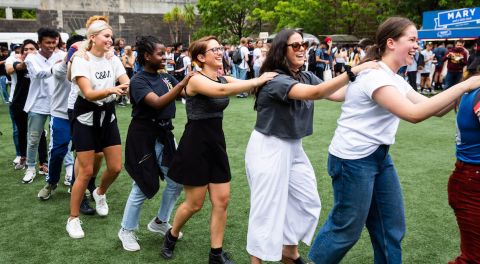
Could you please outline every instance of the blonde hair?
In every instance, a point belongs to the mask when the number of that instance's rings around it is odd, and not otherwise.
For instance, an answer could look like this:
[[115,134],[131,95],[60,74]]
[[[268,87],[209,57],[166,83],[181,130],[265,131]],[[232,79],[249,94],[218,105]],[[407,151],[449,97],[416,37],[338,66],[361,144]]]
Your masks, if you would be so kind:
[[104,16],[92,16],[87,20],[86,24],[87,30],[86,34],[87,40],[85,40],[84,45],[82,45],[87,51],[91,50],[91,49],[93,45],[93,41],[89,38],[92,36],[96,35],[100,32],[106,29],[108,29],[112,30],[112,28],[108,23],[108,18]]
[[108,17],[104,16],[91,16],[87,21],[85,27],[88,28],[89,28],[92,23],[96,21],[103,21],[107,23],[109,22],[109,21]]

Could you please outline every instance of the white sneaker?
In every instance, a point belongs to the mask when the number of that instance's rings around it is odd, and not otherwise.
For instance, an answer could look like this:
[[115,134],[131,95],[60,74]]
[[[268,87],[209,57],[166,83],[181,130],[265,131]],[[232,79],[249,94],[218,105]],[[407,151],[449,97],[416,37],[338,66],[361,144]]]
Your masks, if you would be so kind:
[[16,164],[20,163],[21,156],[20,158],[20,156],[16,156],[16,157],[13,161],[13,165],[18,165]]
[[127,230],[123,228],[121,228],[118,233],[118,236],[122,243],[124,249],[128,251],[136,251],[140,250],[140,246],[137,241],[138,239],[135,234],[136,233],[132,230]]
[[36,171],[35,167],[31,168],[27,168],[27,169],[24,176],[22,180],[23,183],[27,184],[32,182],[36,175]]
[[65,186],[70,186],[71,184],[72,175],[65,174],[64,183]]
[[69,218],[67,221],[66,228],[66,230],[71,238],[76,239],[82,238],[85,236],[84,233],[84,232],[81,226],[82,223],[78,217],[76,217],[72,219]]
[[[165,235],[170,228],[172,228],[172,227],[168,222],[164,222],[160,224],[156,223],[156,217],[155,217],[148,223],[147,228],[150,232],[156,233],[160,233],[162,236],[166,236]],[[179,231],[179,235],[178,239],[180,239],[183,237],[183,233]]]
[[108,214],[108,210],[109,210],[106,197],[106,194],[102,195],[99,195],[97,192],[98,188],[96,188],[93,192],[93,194],[92,195],[95,201],[96,205],[96,212],[97,212],[99,216],[107,216]]

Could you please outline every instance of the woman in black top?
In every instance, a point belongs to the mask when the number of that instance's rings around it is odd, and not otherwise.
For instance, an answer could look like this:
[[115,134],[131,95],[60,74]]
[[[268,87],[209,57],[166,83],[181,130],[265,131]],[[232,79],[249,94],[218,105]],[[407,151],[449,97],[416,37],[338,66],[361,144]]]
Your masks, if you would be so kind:
[[172,228],[167,232],[162,250],[162,256],[168,259],[172,258],[174,247],[180,231],[190,217],[201,209],[208,190],[212,207],[210,226],[211,236],[211,251],[209,257],[209,263],[233,263],[222,250],[223,238],[227,215],[227,209],[230,192],[230,171],[222,126],[223,110],[227,107],[229,100],[228,96],[248,91],[266,82],[274,77],[276,73],[265,73],[259,78],[248,80],[238,80],[229,76],[222,77],[217,75],[218,69],[222,67],[222,61],[223,49],[216,37],[210,36],[199,39],[192,43],[189,48],[192,60],[203,69],[191,78],[186,88],[186,106],[188,120],[168,175],[175,181],[184,185],[186,199],[177,209]]
[[129,197],[126,204],[122,222],[122,227],[118,234],[125,250],[130,251],[136,251],[140,249],[134,232],[138,227],[141,206],[145,200],[153,197],[159,189],[159,175],[166,180],[167,185],[163,193],[162,204],[158,214],[148,225],[148,229],[153,232],[165,233],[170,227],[168,221],[176,201],[183,187],[165,177],[175,150],[172,120],[175,116],[175,99],[183,90],[191,76],[190,74],[179,83],[169,74],[157,72],[164,67],[163,58],[165,51],[165,47],[155,36],[138,37],[136,45],[139,54],[137,58],[139,64],[145,68],[134,76],[130,83],[130,95],[132,106],[132,118],[127,135],[125,151],[125,168],[134,181]]

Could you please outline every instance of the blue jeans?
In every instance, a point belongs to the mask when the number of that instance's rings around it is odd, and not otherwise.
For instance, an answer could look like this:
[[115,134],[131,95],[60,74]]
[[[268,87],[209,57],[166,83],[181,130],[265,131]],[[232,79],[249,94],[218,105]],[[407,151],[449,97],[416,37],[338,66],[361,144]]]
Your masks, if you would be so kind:
[[374,251],[374,264],[386,263],[393,264],[402,263],[401,248],[401,242],[405,233],[405,221],[404,208],[401,188],[395,168],[388,151],[388,146],[380,146],[375,152],[365,158],[354,160],[348,160],[339,158],[330,154],[328,160],[328,172],[332,179],[334,198],[334,206],[321,230],[317,235],[309,253],[309,258],[317,264],[332,263],[339,263],[346,253],[359,239],[365,224],[369,232]]
[[231,71],[233,77],[238,79],[238,71],[237,73],[238,66],[232,62]]
[[256,78],[260,76],[260,71],[261,67],[257,66],[253,66],[254,73],[254,77]]
[[3,75],[1,76],[0,77],[0,85],[2,96],[2,98],[4,102],[5,103],[9,102],[9,94],[7,88],[7,83],[6,85],[7,80],[7,76]]
[[242,69],[237,66],[236,72],[237,70],[237,77],[235,78],[242,80],[246,80],[247,78],[247,69]]
[[62,163],[64,160],[65,166],[73,165],[73,156],[70,150],[70,143],[71,139],[70,124],[69,120],[57,117],[51,117],[51,128],[50,151],[49,160],[48,164],[49,168],[49,173],[47,177],[46,176],[46,181],[51,184],[57,184],[59,180],[62,167]]
[[49,115],[42,114],[30,112],[28,114],[28,121],[27,144],[27,158],[26,162],[27,166],[31,167],[35,166],[36,162],[36,154],[38,150],[40,140],[42,133],[44,130],[44,126],[47,119]]
[[[134,230],[138,229],[139,218],[142,204],[147,198],[135,182],[133,182],[131,191],[126,204],[121,225],[125,230]],[[183,188],[183,185],[177,183],[166,176],[165,180],[167,184],[163,192],[161,204],[157,214],[158,219],[164,222],[168,222],[176,202]],[[162,161],[163,149],[163,145],[157,141],[155,147],[158,165]],[[167,176],[168,168],[164,166],[160,166],[163,174]]]
[[15,122],[13,116],[13,112],[11,107],[9,107],[9,114],[11,119],[13,132],[13,137],[14,147],[15,145],[16,156],[21,156],[21,154],[18,139],[19,135],[18,134],[18,130]]
[[461,81],[463,76],[463,73],[461,72],[447,72],[447,74],[445,78],[446,89],[447,89],[455,85]]

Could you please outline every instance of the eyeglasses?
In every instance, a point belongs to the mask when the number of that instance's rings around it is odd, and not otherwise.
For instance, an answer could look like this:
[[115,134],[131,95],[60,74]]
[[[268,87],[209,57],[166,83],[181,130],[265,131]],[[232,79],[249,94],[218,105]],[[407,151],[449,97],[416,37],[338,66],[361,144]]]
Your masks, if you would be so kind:
[[221,53],[225,50],[224,49],[223,47],[217,47],[213,48],[206,50],[206,52],[211,51],[214,53]]
[[306,50],[308,47],[308,42],[293,42],[295,43],[287,44],[287,46],[291,46],[294,52],[296,52],[300,50],[300,47],[302,47]]

